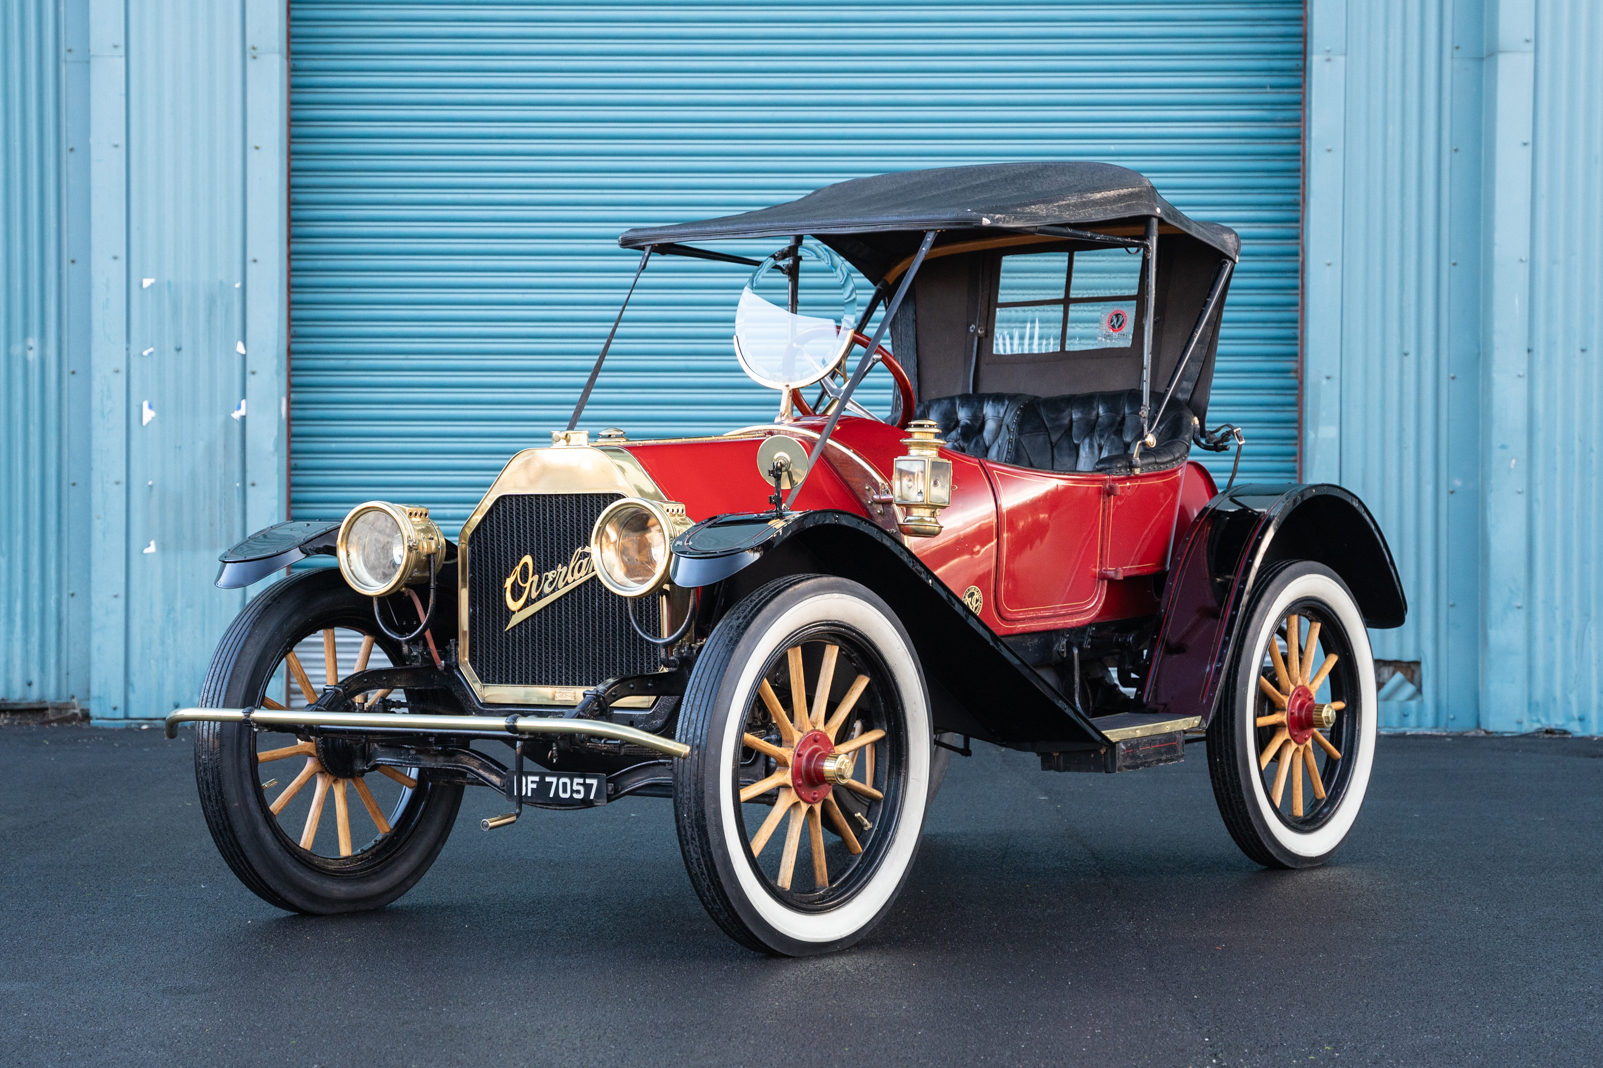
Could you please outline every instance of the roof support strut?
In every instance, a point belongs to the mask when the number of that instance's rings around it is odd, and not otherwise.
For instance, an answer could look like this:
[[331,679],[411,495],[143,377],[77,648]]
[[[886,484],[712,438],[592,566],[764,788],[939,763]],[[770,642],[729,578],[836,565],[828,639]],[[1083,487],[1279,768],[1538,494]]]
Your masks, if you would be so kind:
[[[1170,400],[1180,388],[1196,381],[1196,372],[1188,372],[1188,367],[1230,277],[1233,271],[1233,262],[1227,258],[1221,260],[1216,276],[1185,348],[1176,367],[1164,397],[1153,420],[1153,426],[1161,424],[1163,415]],[[1189,400],[1191,390],[1186,387],[1186,394]]]
[[[930,229],[925,234],[917,252],[899,284],[875,332],[856,369],[841,394],[812,452],[813,460],[794,487],[785,502],[786,508],[799,498],[799,494],[811,472],[817,469],[819,460],[825,455],[825,449],[841,416],[845,411],[853,393],[875,361],[875,354],[890,323],[895,316],[938,232]],[[872,313],[873,305],[871,301],[867,312]]]
[[587,380],[566,429],[570,431],[574,430],[588,401],[627,307],[641,275],[646,267],[655,246],[647,245],[644,249],[637,270],[607,338]]
[[1155,295],[1157,279],[1158,221],[1155,215],[1147,218],[1145,239],[1146,251],[1144,259],[1145,277],[1145,291],[1143,313],[1143,340],[1141,398],[1140,412],[1142,423],[1142,438],[1133,451],[1135,456],[1139,457],[1140,448],[1147,443],[1151,435],[1150,408],[1150,383],[1152,355],[1153,320],[1155,309]]

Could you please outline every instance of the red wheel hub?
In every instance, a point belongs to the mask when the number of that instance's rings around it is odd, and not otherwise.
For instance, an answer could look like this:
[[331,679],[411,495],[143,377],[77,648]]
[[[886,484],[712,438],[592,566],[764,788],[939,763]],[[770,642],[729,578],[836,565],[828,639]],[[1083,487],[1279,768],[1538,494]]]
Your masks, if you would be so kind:
[[1308,743],[1316,728],[1315,714],[1319,706],[1312,691],[1306,685],[1298,685],[1292,692],[1287,702],[1286,715],[1286,724],[1287,732],[1292,741],[1299,746]]
[[829,795],[833,787],[826,770],[826,760],[834,753],[834,746],[828,735],[820,730],[811,730],[797,740],[792,761],[792,786],[799,799],[806,804],[817,804]]

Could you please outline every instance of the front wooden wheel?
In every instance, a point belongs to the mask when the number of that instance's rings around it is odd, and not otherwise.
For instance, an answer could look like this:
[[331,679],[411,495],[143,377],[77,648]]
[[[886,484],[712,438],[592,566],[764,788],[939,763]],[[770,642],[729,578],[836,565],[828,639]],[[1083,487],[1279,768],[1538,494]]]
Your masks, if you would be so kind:
[[[258,732],[251,737],[264,795],[271,797],[266,810],[276,818],[281,831],[311,856],[348,858],[376,850],[393,831],[394,820],[401,818],[418,783],[415,770],[382,765],[367,769],[356,766],[344,743],[285,735]],[[287,650],[260,699],[260,707],[283,710],[304,708],[317,700],[322,684],[335,686],[347,676],[374,667],[393,666],[389,656],[376,646],[377,628],[370,624],[364,629],[328,626],[316,629]],[[381,690],[356,697],[360,708],[391,701],[392,691]],[[286,760],[296,773],[284,779],[263,766]],[[361,823],[352,818],[355,810],[364,814]]]
[[[252,731],[239,724],[205,724],[196,725],[196,772],[203,812],[221,854],[248,888],[279,908],[310,913],[337,913],[379,908],[408,891],[432,864],[450,831],[461,799],[462,785],[438,781],[418,769],[375,764],[362,747],[334,738]],[[218,644],[199,701],[205,707],[299,708],[315,700],[323,688],[360,669],[401,662],[399,645],[377,632],[370,601],[351,590],[336,570],[297,574],[276,584],[253,599]],[[362,695],[359,705],[405,711],[407,694],[377,692]]]
[[1347,586],[1323,564],[1299,562],[1284,566],[1267,579],[1253,601],[1230,680],[1207,733],[1208,758],[1215,795],[1232,837],[1248,856],[1267,867],[1310,867],[1324,862],[1350,831],[1366,792],[1374,751],[1376,704],[1373,660],[1362,616]]
[[863,937],[887,912],[911,866],[928,800],[931,738],[927,698],[915,652],[888,607],[863,586],[836,578],[800,577],[777,580],[748,597],[720,622],[699,659],[681,708],[680,736],[693,750],[677,771],[675,785],[676,820],[689,875],[709,914],[735,939],[754,949],[785,955],[813,954],[842,948]]

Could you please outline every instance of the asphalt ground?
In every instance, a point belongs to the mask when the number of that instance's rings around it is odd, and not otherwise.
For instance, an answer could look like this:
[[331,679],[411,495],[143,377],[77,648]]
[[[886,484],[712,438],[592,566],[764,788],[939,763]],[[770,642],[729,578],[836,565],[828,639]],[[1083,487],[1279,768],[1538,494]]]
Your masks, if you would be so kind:
[[889,919],[851,952],[803,961],[763,958],[727,941],[700,909],[679,858],[669,801],[634,799],[578,813],[528,810],[518,825],[483,834],[476,821],[505,807],[486,790],[469,791],[455,832],[434,868],[408,896],[381,912],[346,918],[304,918],[274,910],[238,884],[212,845],[195,796],[189,742],[146,732],[65,727],[0,729],[0,1064],[363,1066],[702,1064],[816,1066],[927,1064],[1176,1065],[1338,1064],[1552,1066],[1603,1062],[1603,741],[1548,738],[1384,737],[1363,816],[1331,866],[1301,873],[1264,872],[1230,842],[1215,808],[1199,745],[1182,764],[1117,776],[1041,773],[1027,756],[987,749],[954,761],[909,882]]

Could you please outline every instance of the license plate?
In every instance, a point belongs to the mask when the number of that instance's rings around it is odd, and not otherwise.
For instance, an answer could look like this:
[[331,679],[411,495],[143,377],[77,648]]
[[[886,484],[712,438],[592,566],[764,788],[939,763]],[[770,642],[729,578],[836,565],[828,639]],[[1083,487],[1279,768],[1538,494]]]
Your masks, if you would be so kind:
[[529,772],[514,776],[514,785],[522,801],[533,804],[567,806],[592,806],[606,803],[607,786],[605,774],[596,773],[566,773],[542,771],[537,773]]

